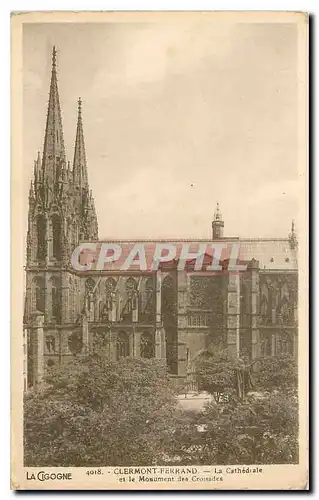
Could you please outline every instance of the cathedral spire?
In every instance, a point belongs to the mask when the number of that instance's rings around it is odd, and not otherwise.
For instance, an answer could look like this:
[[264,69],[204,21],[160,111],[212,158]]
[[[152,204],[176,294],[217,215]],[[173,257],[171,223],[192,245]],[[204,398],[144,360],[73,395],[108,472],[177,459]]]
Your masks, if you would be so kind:
[[214,215],[214,219],[212,223],[212,232],[213,240],[221,239],[223,236],[224,220],[223,222],[222,216],[219,205],[218,201],[217,204],[216,209]]
[[219,204],[217,201],[216,211],[215,209],[214,217],[214,221],[217,221],[222,220],[222,215],[220,209]]
[[81,238],[90,240],[97,239],[97,232],[98,230],[93,198],[89,189],[84,138],[82,116],[82,102],[80,97],[78,100],[78,114],[73,165],[73,183],[77,194],[78,212],[81,216],[80,232],[79,233]]
[[78,115],[75,145],[73,165],[73,178],[75,185],[82,187],[88,187],[88,181],[86,161],[86,157],[84,139],[82,117],[82,102],[80,97],[78,100]]
[[55,182],[59,178],[61,167],[65,162],[65,152],[63,136],[62,121],[57,80],[56,57],[57,54],[56,47],[53,47],[52,56],[52,63],[51,78],[47,116],[44,143],[42,167],[49,182]]
[[297,237],[296,235],[295,228],[295,224],[294,220],[292,220],[291,231],[289,235],[289,242],[291,249],[295,249],[298,245]]

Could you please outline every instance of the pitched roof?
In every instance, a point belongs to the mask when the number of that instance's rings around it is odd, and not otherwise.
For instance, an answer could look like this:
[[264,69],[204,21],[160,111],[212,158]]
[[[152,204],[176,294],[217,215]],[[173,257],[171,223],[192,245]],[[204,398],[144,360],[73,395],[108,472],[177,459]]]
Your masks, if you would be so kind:
[[[254,239],[226,238],[223,240],[214,241],[210,240],[142,240],[118,240],[120,239],[96,241],[96,251],[94,252],[94,262],[96,263],[99,256],[102,243],[112,245],[118,245],[122,248],[119,258],[115,262],[105,263],[104,270],[119,270],[136,244],[143,245],[147,265],[147,269],[150,269],[153,260],[156,244],[160,244],[175,247],[176,253],[172,256],[172,260],[180,257],[183,245],[189,245],[186,251],[195,253],[199,251],[201,244],[206,261],[208,256],[212,257],[213,251],[217,244],[224,244],[226,248],[222,251],[220,260],[228,259],[233,246],[237,246],[238,250],[239,260],[248,262],[254,259],[258,261],[260,270],[295,271],[298,269],[297,260],[297,251],[291,247],[288,239]],[[189,256],[188,262],[194,261],[194,256]],[[135,266],[129,268],[139,270],[139,265]],[[163,250],[163,255],[167,254],[168,250]],[[140,256],[136,256],[137,262]],[[96,267],[93,265],[92,270]]]
[[259,263],[259,268],[262,270],[298,270],[297,257],[297,250],[291,248],[290,243],[288,239],[261,239],[257,240],[239,239],[241,251],[247,260],[256,259]]

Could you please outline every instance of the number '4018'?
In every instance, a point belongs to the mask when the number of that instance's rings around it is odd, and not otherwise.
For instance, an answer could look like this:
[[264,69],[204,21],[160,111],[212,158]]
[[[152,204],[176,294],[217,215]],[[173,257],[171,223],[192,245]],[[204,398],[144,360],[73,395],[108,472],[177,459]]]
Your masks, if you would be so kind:
[[101,469],[100,468],[98,469],[90,469],[86,471],[86,473],[88,476],[93,475],[101,475],[102,473]]

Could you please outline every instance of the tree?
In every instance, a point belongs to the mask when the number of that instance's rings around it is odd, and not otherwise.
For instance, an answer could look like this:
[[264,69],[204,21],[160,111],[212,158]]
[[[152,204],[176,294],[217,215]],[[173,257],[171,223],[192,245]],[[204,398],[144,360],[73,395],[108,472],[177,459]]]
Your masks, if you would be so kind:
[[244,401],[234,398],[221,404],[211,403],[207,404],[203,412],[194,417],[189,417],[188,425],[185,423],[180,433],[173,442],[175,452],[181,463],[216,464],[224,465],[229,464],[273,464],[298,463],[298,405],[297,398],[293,396],[287,396],[284,400],[279,392],[272,394],[267,394],[258,397],[253,394],[247,397]]
[[298,384],[298,367],[295,359],[292,355],[285,353],[272,357],[261,358],[258,362],[256,377],[256,386],[262,390],[270,391],[278,390],[284,393],[297,390]]
[[219,403],[223,400],[227,400],[235,395],[241,399],[243,398],[245,393],[251,388],[251,378],[250,376],[251,364],[242,358],[229,358],[227,350],[216,345],[210,355],[200,359],[196,367],[197,381],[200,389],[208,392],[214,396],[216,403]]
[[46,384],[26,394],[24,410],[24,428],[25,464],[29,466],[109,466],[134,464],[138,465],[151,464],[161,461],[168,448],[173,433],[176,413],[176,401],[174,392],[162,363],[156,360],[124,358],[117,362],[111,362],[102,354],[95,353],[73,359],[72,363],[53,370],[46,379]]
[[297,463],[298,459],[298,406],[296,397],[287,397],[284,401],[279,393],[258,397],[251,395],[245,401],[233,400],[219,408],[208,406],[202,417],[202,422],[206,424],[206,430],[202,455],[203,463],[207,463],[236,464],[264,464],[287,463]]
[[[243,359],[229,360],[222,350],[201,361],[198,366],[199,382],[202,388],[214,395],[214,401],[206,405],[203,412],[189,418],[179,429],[174,441],[175,453],[183,463],[220,464],[255,464],[298,463],[298,411],[297,382],[297,366],[295,360],[287,354],[276,357],[253,360]],[[252,366],[255,369],[253,393],[250,378]]]

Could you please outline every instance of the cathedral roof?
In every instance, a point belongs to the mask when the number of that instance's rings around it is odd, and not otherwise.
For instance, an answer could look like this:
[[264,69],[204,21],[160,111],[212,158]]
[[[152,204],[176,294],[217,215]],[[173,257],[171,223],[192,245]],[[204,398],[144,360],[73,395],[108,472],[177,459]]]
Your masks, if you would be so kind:
[[[206,256],[212,256],[213,250],[217,243],[223,243],[227,245],[227,249],[222,252],[221,260],[229,258],[231,250],[234,245],[238,246],[239,257],[241,262],[249,262],[254,259],[259,262],[259,269],[267,271],[297,271],[298,267],[297,262],[297,253],[296,249],[292,248],[289,239],[256,239],[234,238],[227,238],[217,241],[213,241],[208,239],[194,240],[196,239],[166,240],[132,240],[120,239],[97,241],[97,250],[102,243],[121,245],[122,250],[121,257],[115,262],[105,264],[104,270],[119,270],[135,244],[141,244],[144,248],[148,270],[154,254],[156,243],[171,245],[176,248],[176,256],[179,258],[183,244],[189,244],[188,252],[195,252],[199,250],[199,245],[205,245],[204,252]],[[99,250],[96,253],[98,259]],[[191,257],[188,261],[192,261]]]
[[239,239],[241,250],[248,260],[255,259],[259,262],[260,269],[273,270],[298,270],[297,259],[297,254],[296,250],[291,248],[290,243],[288,239],[260,239],[256,240],[252,239]]

